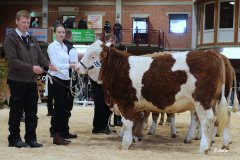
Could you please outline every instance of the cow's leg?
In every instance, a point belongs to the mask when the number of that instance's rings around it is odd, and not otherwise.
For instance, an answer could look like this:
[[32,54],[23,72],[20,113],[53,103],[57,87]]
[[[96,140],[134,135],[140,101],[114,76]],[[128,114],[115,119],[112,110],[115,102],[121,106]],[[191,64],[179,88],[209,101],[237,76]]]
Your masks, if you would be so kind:
[[122,137],[124,136],[125,128],[126,127],[122,126],[119,133],[119,136]]
[[200,140],[202,136],[202,132],[200,122],[198,125],[198,134],[196,135],[195,140]]
[[151,112],[144,111],[144,118],[143,125],[143,129],[147,129],[148,127],[148,120],[150,113]]
[[218,130],[218,123],[217,120],[214,124],[213,132],[212,136],[212,140],[211,143],[214,143],[215,142],[215,138]]
[[[159,113],[153,113],[152,111],[152,124],[150,128],[148,133],[149,135],[153,135],[155,133],[157,125],[157,121],[159,116]],[[161,116],[162,118],[162,114],[161,112]]]
[[170,125],[171,123],[171,116],[170,118],[169,114],[167,114],[167,118],[165,124],[166,125]]
[[164,117],[165,113],[163,112],[161,112],[161,116],[160,121],[158,125],[163,125],[164,123]]
[[202,153],[206,153],[206,155],[208,151],[210,146],[210,139],[208,131],[209,123],[211,126],[211,121],[212,121],[214,117],[212,108],[207,110],[204,110],[203,106],[199,103],[196,103],[195,106],[197,114],[198,115],[201,126],[202,138],[201,136],[200,147],[199,152]]
[[223,144],[222,149],[226,149],[229,150],[229,146],[231,142],[229,127],[230,119],[230,113],[228,110],[228,119],[226,123],[228,124],[226,126],[223,130]]
[[144,117],[145,113],[143,112],[139,112],[135,114],[133,128],[134,142],[141,141],[143,136],[143,129]]
[[175,114],[173,113],[169,114],[167,114],[169,118],[170,116],[170,120],[171,132],[171,138],[176,138],[177,136],[176,126],[175,121]]
[[198,126],[199,126],[199,122],[195,111],[190,111],[191,119],[190,127],[189,127],[188,131],[184,140],[184,143],[190,143],[193,138],[194,138],[195,134],[195,132]]
[[128,149],[130,145],[131,145],[133,141],[132,130],[133,125],[133,121],[125,119],[126,118],[122,117],[122,121],[124,129],[123,128],[124,132],[122,142],[122,149]]

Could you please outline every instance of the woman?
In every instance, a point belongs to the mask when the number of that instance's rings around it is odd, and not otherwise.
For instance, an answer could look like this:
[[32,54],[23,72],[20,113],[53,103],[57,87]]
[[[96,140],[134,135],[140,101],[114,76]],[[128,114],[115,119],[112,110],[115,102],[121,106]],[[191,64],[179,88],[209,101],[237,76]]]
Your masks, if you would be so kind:
[[53,77],[53,82],[52,86],[54,102],[54,109],[51,121],[52,121],[53,128],[54,132],[53,144],[60,145],[66,145],[70,143],[72,141],[64,140],[63,135],[69,114],[67,110],[68,106],[69,98],[69,93],[68,95],[69,89],[66,87],[70,85],[69,72],[69,68],[74,68],[75,64],[70,64],[69,61],[70,60],[67,50],[68,52],[66,45],[64,45],[63,40],[65,37],[66,32],[65,28],[61,25],[57,25],[55,29],[56,33],[56,40],[49,45],[47,50],[49,58],[52,64],[54,64],[58,70],[59,71],[50,71],[50,73]]

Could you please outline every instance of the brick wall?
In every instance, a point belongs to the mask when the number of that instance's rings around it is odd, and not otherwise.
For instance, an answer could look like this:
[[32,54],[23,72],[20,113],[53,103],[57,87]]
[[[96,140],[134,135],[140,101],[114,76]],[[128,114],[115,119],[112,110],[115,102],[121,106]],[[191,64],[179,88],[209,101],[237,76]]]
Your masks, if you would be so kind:
[[[191,47],[192,18],[192,5],[144,5],[122,5],[122,25],[124,29],[131,29],[133,24],[132,23],[132,19],[131,14],[149,14],[150,29],[156,30],[160,30],[165,33],[165,48],[170,49],[190,49]],[[15,27],[15,13],[19,10],[23,8],[30,11],[41,12],[41,5],[0,5],[1,12],[0,19],[0,39],[4,38],[5,32],[5,27]],[[79,7],[79,13],[76,17],[76,23],[83,17],[87,17],[86,12],[102,12],[106,14],[103,17],[103,26],[106,19],[113,25],[115,22],[115,10],[116,6],[114,5],[79,5],[73,4],[75,5],[68,5],[66,1],[66,6],[71,7]],[[182,12],[186,13],[187,12],[191,14],[188,18],[187,33],[183,34],[169,34],[169,20],[166,14],[166,13],[170,12]],[[51,27],[53,22],[57,19],[58,15],[58,7],[62,7],[65,5],[49,5],[48,10],[49,8],[48,17],[48,26]],[[161,1],[157,0],[141,0],[139,1],[133,0],[130,2],[167,2],[162,0]],[[130,31],[126,31],[126,41],[131,41],[131,35]],[[99,2],[115,2],[115,0],[100,0]],[[169,2],[179,2],[178,0],[172,0]],[[190,2],[188,0],[184,0],[180,2]],[[124,3],[130,1],[124,0],[121,2]],[[152,38],[154,39],[158,38],[154,35],[152,35],[156,37]],[[92,0],[88,2],[96,2]]]

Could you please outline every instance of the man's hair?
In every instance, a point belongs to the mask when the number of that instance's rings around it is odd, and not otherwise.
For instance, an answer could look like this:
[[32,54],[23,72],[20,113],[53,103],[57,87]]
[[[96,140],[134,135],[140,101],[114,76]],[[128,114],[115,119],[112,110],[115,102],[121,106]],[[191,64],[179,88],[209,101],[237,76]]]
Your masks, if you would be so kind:
[[16,14],[16,18],[18,21],[21,17],[30,18],[30,15],[28,11],[26,10],[21,10],[17,12]]
[[65,38],[67,40],[71,40],[72,34],[71,30],[67,29],[66,31]]

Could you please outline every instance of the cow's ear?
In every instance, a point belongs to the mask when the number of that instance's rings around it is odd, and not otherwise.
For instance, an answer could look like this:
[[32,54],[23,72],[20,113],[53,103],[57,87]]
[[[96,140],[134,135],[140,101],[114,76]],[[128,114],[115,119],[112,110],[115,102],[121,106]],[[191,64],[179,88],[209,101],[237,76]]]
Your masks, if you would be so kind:
[[113,43],[108,47],[114,47],[115,45]]
[[104,44],[103,43],[102,48],[103,49],[100,55],[101,56],[101,60],[105,59],[107,55],[107,54],[109,51],[109,47],[108,47]]

